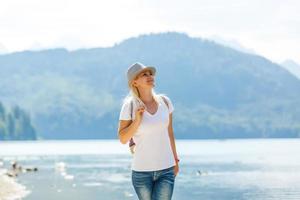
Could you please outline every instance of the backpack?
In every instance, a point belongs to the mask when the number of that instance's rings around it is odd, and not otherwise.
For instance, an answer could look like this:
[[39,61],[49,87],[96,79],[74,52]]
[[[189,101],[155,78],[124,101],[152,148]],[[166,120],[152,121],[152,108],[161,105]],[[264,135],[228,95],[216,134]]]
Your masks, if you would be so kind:
[[[134,151],[135,143],[132,137],[129,142],[130,153],[131,152],[133,155]],[[132,120],[133,116],[133,100],[131,100],[130,105],[131,113],[130,111],[131,118]],[[161,95],[160,95],[167,106],[169,108],[168,102],[167,101],[165,97]]]

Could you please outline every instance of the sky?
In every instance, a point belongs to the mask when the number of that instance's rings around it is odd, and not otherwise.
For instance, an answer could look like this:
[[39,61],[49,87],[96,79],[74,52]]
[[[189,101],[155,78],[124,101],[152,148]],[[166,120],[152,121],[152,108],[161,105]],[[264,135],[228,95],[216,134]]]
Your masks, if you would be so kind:
[[192,37],[196,37],[215,40],[244,48],[278,63],[290,58],[300,64],[300,0],[294,0],[183,0],[74,0],[0,0],[0,54],[25,50],[35,50],[62,47],[72,50],[83,48],[111,46],[125,39],[143,34],[171,31],[176,31],[185,33]]

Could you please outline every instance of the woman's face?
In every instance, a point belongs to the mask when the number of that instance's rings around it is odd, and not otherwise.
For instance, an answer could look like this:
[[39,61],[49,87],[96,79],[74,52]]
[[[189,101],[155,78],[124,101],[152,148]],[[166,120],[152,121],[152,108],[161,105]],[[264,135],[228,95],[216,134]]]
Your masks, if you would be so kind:
[[133,81],[133,85],[136,87],[141,88],[153,88],[155,85],[154,75],[150,70],[147,70],[143,71],[137,75],[136,79]]

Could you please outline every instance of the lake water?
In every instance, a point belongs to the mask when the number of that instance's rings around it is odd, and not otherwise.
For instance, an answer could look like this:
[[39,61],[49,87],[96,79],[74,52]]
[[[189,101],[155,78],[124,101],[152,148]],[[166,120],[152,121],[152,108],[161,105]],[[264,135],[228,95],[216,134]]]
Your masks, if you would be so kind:
[[[180,173],[176,179],[173,200],[179,200],[191,199],[196,200],[269,200],[274,199],[279,200],[300,199],[300,139],[250,139],[248,140],[177,140],[177,147],[180,158]],[[131,184],[130,171],[131,156],[127,147],[114,140],[86,140],[84,141],[49,141],[27,142],[0,142],[0,157],[4,163],[4,167],[8,168],[11,161],[16,160],[24,167],[28,166],[37,167],[38,171],[18,175],[17,181],[31,191],[23,200],[55,200],[59,199],[68,200],[90,200],[103,199],[116,200],[137,199]]]

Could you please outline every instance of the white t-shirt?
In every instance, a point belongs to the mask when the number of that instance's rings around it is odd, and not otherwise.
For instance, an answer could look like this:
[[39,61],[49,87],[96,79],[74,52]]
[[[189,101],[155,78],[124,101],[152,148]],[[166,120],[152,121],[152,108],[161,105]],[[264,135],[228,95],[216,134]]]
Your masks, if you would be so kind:
[[[157,111],[152,115],[146,110],[144,111],[141,123],[133,137],[133,139],[136,145],[131,167],[132,170],[139,171],[154,171],[168,168],[174,166],[175,162],[168,133],[169,118],[169,114],[173,112],[174,108],[172,102],[168,97],[164,96],[168,103],[168,107],[160,95],[159,96],[159,103]],[[120,113],[119,120],[131,120],[131,101],[129,100],[123,104]],[[133,110],[132,115],[135,120],[135,112],[138,106],[138,102],[133,101]]]

